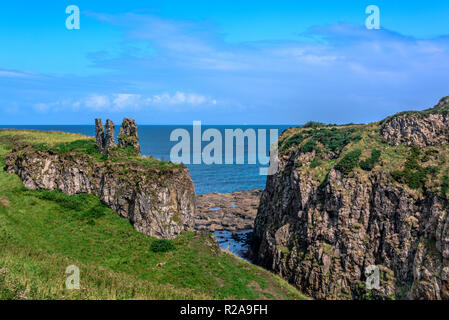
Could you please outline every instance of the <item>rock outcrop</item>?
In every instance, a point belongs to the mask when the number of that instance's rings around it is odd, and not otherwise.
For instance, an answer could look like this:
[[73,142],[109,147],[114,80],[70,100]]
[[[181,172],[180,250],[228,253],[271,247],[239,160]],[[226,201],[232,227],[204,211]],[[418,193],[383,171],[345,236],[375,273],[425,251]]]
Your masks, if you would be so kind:
[[[342,149],[342,156],[333,162],[348,164],[340,158],[359,147],[370,148],[370,142],[381,152],[381,158],[369,172],[357,167],[343,174],[325,154],[321,157],[307,149],[311,145],[305,138],[301,146],[288,148],[280,158],[278,174],[268,176],[266,187],[261,197],[259,209],[255,222],[255,237],[256,263],[270,269],[298,287],[304,293],[318,299],[362,299],[366,298],[383,299],[399,298],[408,299],[449,299],[449,220],[447,192],[449,177],[442,187],[439,175],[427,179],[420,174],[427,171],[419,169],[421,159],[410,159],[406,173],[410,179],[422,179],[424,187],[414,189],[392,178],[391,167],[403,168],[405,160],[400,161],[404,149],[381,143],[381,135],[391,144],[442,145],[427,151],[435,157],[425,161],[439,165],[436,171],[447,174],[447,130],[439,126],[432,128],[435,123],[444,123],[447,116],[443,113],[428,114],[424,113],[387,120],[376,134],[376,124],[358,129],[367,131]],[[378,267],[380,275],[380,285],[372,290],[367,290],[368,266]],[[295,130],[280,138],[283,143],[290,137],[299,137]],[[323,170],[328,170],[326,177],[317,179],[315,173],[322,177]],[[340,129],[335,128],[328,132],[338,133]],[[442,100],[440,107],[447,104],[447,100]],[[305,130],[297,129],[305,137]],[[320,145],[320,150],[324,150],[326,146]],[[314,159],[315,165],[309,163]]]
[[433,108],[422,112],[406,112],[393,116],[385,121],[381,127],[381,134],[386,141],[391,144],[396,146],[401,144],[408,145],[416,145],[420,147],[440,145],[449,142],[449,113],[446,109],[445,112],[440,112],[442,108],[446,107],[449,103],[449,96],[441,99],[437,105]]
[[239,231],[253,229],[254,224],[254,220],[256,216],[262,190],[257,189],[251,190],[237,191],[230,193],[211,193],[198,195],[196,199],[197,212],[195,216],[195,229],[201,231],[207,231],[211,232],[224,230],[231,231]]
[[115,140],[115,125],[111,120],[107,119],[106,122],[105,127],[103,127],[101,119],[95,119],[95,134],[97,147],[99,151],[102,155],[108,155],[110,150],[111,149],[117,147]]
[[128,118],[124,118],[118,135],[119,147],[126,147],[131,146],[135,150],[136,154],[140,155],[140,149],[139,140],[137,132],[137,126],[134,120]]
[[195,189],[187,168],[178,166],[170,168],[149,167],[138,162],[120,161],[100,161],[86,154],[63,154],[27,148],[22,148],[14,151],[6,156],[6,172],[18,174],[25,187],[32,190],[43,189],[52,190],[57,189],[67,194],[87,193],[96,195],[101,198],[102,202],[115,211],[121,217],[128,219],[137,231],[160,238],[174,238],[184,230],[193,230],[195,209]]
[[104,154],[104,148],[105,142],[104,144],[105,137],[104,126],[103,128],[102,120],[97,118],[96,120],[95,118],[95,132],[96,144],[98,149],[101,154]]

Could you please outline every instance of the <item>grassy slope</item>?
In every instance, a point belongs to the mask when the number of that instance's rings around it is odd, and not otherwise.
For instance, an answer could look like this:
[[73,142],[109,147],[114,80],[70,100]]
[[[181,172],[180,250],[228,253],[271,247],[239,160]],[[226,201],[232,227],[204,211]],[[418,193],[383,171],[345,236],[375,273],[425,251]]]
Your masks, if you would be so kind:
[[[210,236],[191,233],[186,233],[174,240],[175,250],[165,253],[154,253],[148,250],[154,238],[136,232],[127,220],[118,218],[115,213],[102,205],[96,197],[84,195],[68,196],[60,194],[55,202],[41,192],[25,190],[18,176],[4,173],[4,156],[11,148],[10,140],[11,130],[0,130],[0,299],[18,299],[22,298],[43,299],[228,299],[257,299],[261,298],[286,299],[300,299],[304,298],[298,291],[277,276],[226,253],[217,254],[211,245]],[[20,131],[27,141],[44,142],[51,145],[85,139],[83,136],[58,133],[46,133]],[[65,290],[66,267],[73,264],[80,268],[81,290]],[[92,209],[99,209],[102,214],[88,216]]]
[[90,137],[79,134],[74,134],[70,133],[29,130],[0,129],[0,142],[5,147],[10,149],[17,146],[22,145],[38,150],[50,150],[54,152],[65,154],[65,153],[86,154],[90,155],[98,161],[104,161],[121,162],[125,161],[131,164],[133,163],[145,166],[149,168],[165,169],[176,168],[184,168],[183,164],[177,164],[166,161],[161,161],[152,157],[144,157],[136,156],[134,149],[132,147],[122,148],[112,148],[108,157],[102,156],[97,149],[95,139]]

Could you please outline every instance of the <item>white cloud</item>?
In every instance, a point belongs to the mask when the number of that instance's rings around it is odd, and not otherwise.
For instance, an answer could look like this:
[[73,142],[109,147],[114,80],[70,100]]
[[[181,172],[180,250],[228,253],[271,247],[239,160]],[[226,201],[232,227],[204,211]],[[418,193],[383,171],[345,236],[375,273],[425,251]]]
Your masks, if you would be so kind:
[[193,106],[207,103],[216,104],[216,100],[210,100],[202,95],[194,94],[190,93],[188,94],[181,92],[177,92],[173,95],[169,95],[171,94],[166,93],[159,95],[155,95],[147,100],[149,104],[164,105],[181,105],[179,104],[193,105]]
[[0,70],[0,77],[17,78],[25,78],[30,77],[30,75],[26,73],[22,72],[12,71],[4,70]]
[[96,110],[100,110],[108,108],[110,106],[110,102],[108,97],[103,95],[92,95],[85,99],[85,100],[84,104],[89,108]]
[[34,110],[40,113],[45,113],[49,111],[50,109],[54,104],[44,103],[38,103],[33,106]]
[[179,91],[172,95],[168,93],[157,94],[150,96],[145,96],[138,94],[122,93],[106,95],[100,94],[93,94],[81,99],[76,100],[72,99],[64,99],[53,102],[45,103],[38,103],[33,106],[37,112],[44,113],[53,110],[53,111],[67,109],[78,110],[84,107],[91,110],[98,111],[105,111],[116,112],[134,110],[140,110],[143,108],[149,108],[154,107],[164,109],[177,106],[186,107],[193,107],[205,105],[217,105],[217,100],[209,98],[203,95],[192,93],[185,93]]
[[113,109],[118,111],[121,110],[132,108],[138,108],[141,103],[142,103],[141,99],[141,95],[137,94],[115,94],[113,97],[112,101]]

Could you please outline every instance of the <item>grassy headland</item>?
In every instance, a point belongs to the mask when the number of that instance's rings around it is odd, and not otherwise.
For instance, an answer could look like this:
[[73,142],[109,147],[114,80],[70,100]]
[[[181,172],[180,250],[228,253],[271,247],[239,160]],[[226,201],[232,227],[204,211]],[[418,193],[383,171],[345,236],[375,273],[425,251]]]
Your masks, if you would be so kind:
[[[442,194],[447,194],[445,181],[449,181],[448,175],[449,169],[449,145],[431,146],[423,148],[418,148],[414,145],[408,146],[404,145],[392,146],[384,141],[379,133],[382,121],[364,125],[348,125],[344,126],[330,125],[319,125],[315,123],[311,126],[291,128],[285,131],[279,142],[279,149],[282,156],[289,156],[293,153],[303,153],[314,152],[314,157],[310,164],[295,163],[295,170],[299,170],[303,174],[313,177],[322,183],[326,181],[328,172],[333,168],[347,175],[352,175],[356,172],[358,176],[363,177],[381,171],[393,180],[407,188],[420,192],[424,190]],[[425,114],[431,111],[436,112],[434,108],[421,112]],[[420,114],[416,110],[413,114]]]
[[[168,244],[135,231],[128,221],[120,218],[111,210],[103,205],[97,197],[90,195],[66,195],[56,191],[31,191],[24,188],[18,176],[4,173],[4,156],[20,143],[26,143],[38,148],[46,148],[58,152],[79,152],[101,157],[92,147],[94,143],[92,138],[75,134],[21,130],[0,130],[0,299],[299,299],[305,298],[297,290],[280,278],[261,268],[218,250],[210,235],[186,232]],[[77,265],[80,270],[80,290],[69,290],[64,287],[68,275],[64,272],[69,265]],[[135,161],[146,161],[150,164],[160,165],[159,160],[147,158]]]

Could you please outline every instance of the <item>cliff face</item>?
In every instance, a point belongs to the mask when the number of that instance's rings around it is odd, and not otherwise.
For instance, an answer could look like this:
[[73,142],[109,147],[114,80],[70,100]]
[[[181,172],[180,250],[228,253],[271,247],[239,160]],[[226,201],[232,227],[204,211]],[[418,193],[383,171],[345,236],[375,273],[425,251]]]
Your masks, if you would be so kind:
[[[419,299],[449,299],[449,222],[447,192],[449,185],[448,170],[448,137],[444,128],[434,127],[434,119],[447,117],[436,109],[435,113],[405,115],[389,119],[380,125],[376,124],[352,128],[290,129],[280,138],[280,170],[276,175],[268,177],[255,222],[257,263],[275,272],[294,284],[304,293],[319,299],[361,299],[366,298],[385,299],[396,298]],[[366,288],[367,269],[369,265],[378,266],[380,273],[380,287],[371,291]],[[413,144],[424,146],[441,144],[434,148],[412,149],[406,146]],[[409,127],[410,123],[414,124],[414,130]]]
[[432,109],[422,112],[410,112],[396,115],[386,121],[382,124],[380,132],[384,139],[393,145],[416,145],[421,147],[430,146],[441,145],[449,142],[449,113],[447,109],[443,109],[449,104],[449,96],[440,100],[438,104]]
[[137,231],[160,238],[174,238],[183,230],[192,230],[194,225],[195,199],[195,189],[187,168],[168,168],[150,167],[135,162],[106,160],[100,161],[89,155],[83,155],[71,153],[63,154],[26,148],[13,151],[6,158],[6,172],[18,174],[26,188],[35,190],[40,189],[52,190],[57,189],[67,194],[88,193],[99,196],[103,202],[120,216],[129,220]]

